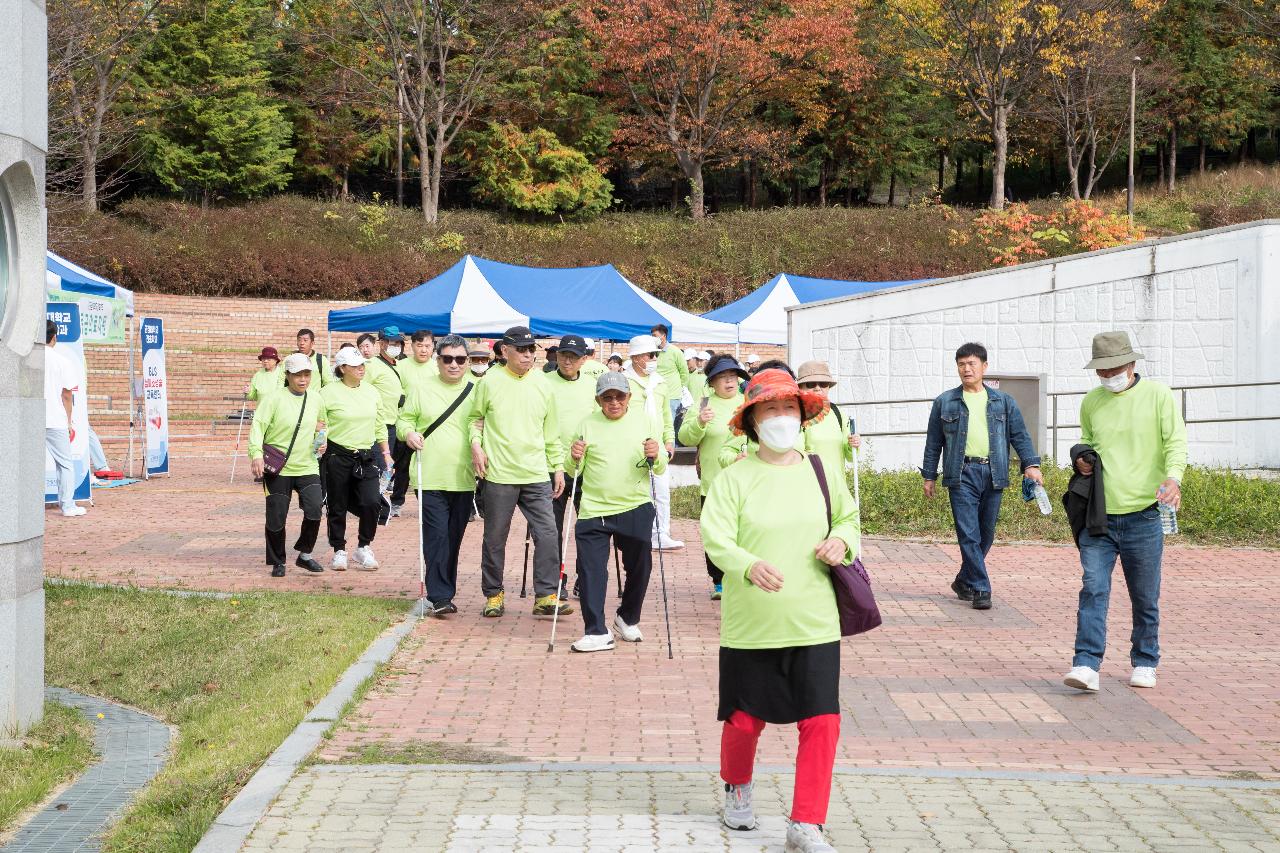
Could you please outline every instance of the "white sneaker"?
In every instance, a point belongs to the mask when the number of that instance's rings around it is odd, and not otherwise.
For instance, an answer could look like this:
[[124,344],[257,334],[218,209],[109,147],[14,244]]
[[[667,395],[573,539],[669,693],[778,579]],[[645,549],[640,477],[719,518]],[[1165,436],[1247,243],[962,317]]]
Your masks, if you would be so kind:
[[585,635],[579,640],[574,642],[571,646],[572,651],[576,652],[585,653],[612,650],[615,646],[614,637],[609,633],[602,635]]
[[402,511],[402,505],[392,504],[389,513],[389,518],[396,518],[401,517]]
[[1155,667],[1143,666],[1138,666],[1134,668],[1129,682],[1130,686],[1140,688],[1152,688],[1156,687],[1157,680]]
[[722,816],[722,821],[726,827],[735,830],[747,831],[755,829],[757,825],[752,803],[753,783],[749,783],[742,785],[733,785],[725,783],[725,801]]
[[359,570],[372,571],[379,568],[379,563],[374,555],[370,546],[363,546],[356,549],[353,555],[356,564],[355,568]]
[[784,849],[784,853],[836,853],[835,849],[825,839],[820,826],[815,824],[789,821]]
[[683,549],[685,545],[683,541],[673,539],[669,535],[663,534],[653,539],[652,547],[657,550],[670,551]]
[[336,571],[346,571],[348,567],[348,558],[346,550],[338,550],[334,552],[331,564],[331,570]]
[[620,615],[616,615],[613,625],[618,634],[623,641],[635,643],[643,641],[643,634],[637,625],[629,625],[625,623]]
[[1095,692],[1099,690],[1099,672],[1087,666],[1076,666],[1071,669],[1064,679],[1064,685],[1081,690]]
[[87,509],[77,505],[68,510],[63,510],[61,514],[65,517],[79,517],[87,514]]

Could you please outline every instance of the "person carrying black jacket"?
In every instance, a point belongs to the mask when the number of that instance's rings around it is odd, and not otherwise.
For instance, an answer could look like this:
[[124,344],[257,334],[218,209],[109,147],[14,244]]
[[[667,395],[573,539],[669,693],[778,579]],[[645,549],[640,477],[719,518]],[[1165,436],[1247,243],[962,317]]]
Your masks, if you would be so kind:
[[[1078,548],[1081,533],[1086,527],[1092,537],[1106,534],[1107,522],[1103,465],[1100,457],[1090,445],[1081,443],[1073,446],[1070,453],[1074,473],[1062,498],[1062,503],[1073,533],[1073,538]],[[1077,465],[1079,459],[1092,466],[1093,473],[1088,476],[1081,474]]]

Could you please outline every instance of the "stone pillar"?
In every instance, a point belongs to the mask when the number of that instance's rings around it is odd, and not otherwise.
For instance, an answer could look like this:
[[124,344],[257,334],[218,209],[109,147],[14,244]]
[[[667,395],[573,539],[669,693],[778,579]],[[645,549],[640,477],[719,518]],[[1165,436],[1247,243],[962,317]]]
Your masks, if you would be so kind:
[[44,435],[43,385],[46,219],[44,187],[47,140],[47,82],[45,0],[0,0],[0,107],[0,413],[0,444],[4,459],[0,483],[0,739],[17,735],[40,719],[43,703],[44,650],[43,539]]

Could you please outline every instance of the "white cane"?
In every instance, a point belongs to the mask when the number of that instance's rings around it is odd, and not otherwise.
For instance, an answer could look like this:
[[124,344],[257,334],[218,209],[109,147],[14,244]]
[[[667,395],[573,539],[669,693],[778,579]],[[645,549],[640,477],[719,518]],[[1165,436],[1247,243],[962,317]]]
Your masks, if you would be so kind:
[[237,433],[237,438],[235,451],[233,455],[233,464],[229,481],[229,485],[234,483],[234,477],[240,449],[244,421],[247,408],[247,391],[242,401],[242,407],[240,415],[240,421]]
[[557,581],[557,587],[551,635],[547,650],[549,654],[554,651],[554,647],[558,618],[562,605],[560,596],[562,592],[565,580],[565,558],[567,547],[568,534],[571,527],[570,522],[571,515],[574,511],[574,499],[576,494],[577,476],[571,480],[570,494],[565,513],[564,528],[561,545],[559,575]]
[[420,591],[420,616],[425,614],[426,606],[425,576],[426,572],[424,546],[422,485],[422,452],[419,450],[415,452],[417,481],[415,489],[418,503],[418,548]]

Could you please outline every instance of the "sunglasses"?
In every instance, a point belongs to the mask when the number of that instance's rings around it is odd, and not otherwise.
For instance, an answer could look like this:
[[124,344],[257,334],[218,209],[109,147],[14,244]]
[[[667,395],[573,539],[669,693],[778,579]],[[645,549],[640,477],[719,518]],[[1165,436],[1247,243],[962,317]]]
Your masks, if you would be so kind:
[[533,353],[537,350],[535,345],[522,345],[511,347],[518,353]]
[[628,395],[623,394],[615,391],[610,391],[600,396],[599,399],[604,402],[611,403],[619,403],[625,400]]
[[468,363],[470,357],[463,355],[458,356],[442,355],[438,355],[437,357],[443,365],[464,365]]
[[807,390],[828,388],[827,389],[834,387],[834,383],[816,382],[803,382],[799,384],[799,388]]

